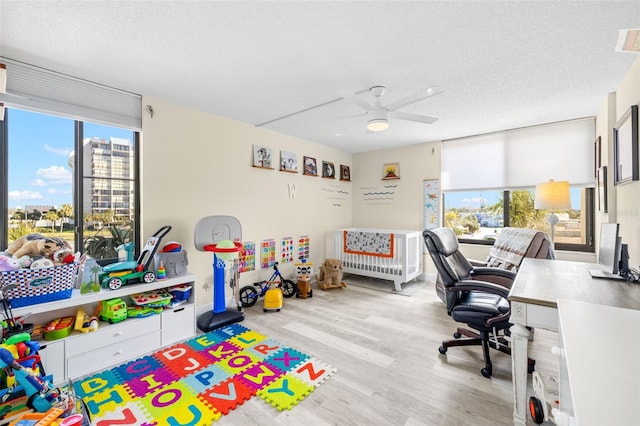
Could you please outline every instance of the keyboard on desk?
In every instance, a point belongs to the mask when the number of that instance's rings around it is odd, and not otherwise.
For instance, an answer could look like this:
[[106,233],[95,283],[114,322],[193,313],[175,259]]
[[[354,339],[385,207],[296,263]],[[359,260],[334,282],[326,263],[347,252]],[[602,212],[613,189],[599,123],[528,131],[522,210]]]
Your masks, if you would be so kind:
[[603,279],[624,280],[625,280],[625,278],[618,274],[614,274],[610,272],[602,270],[592,269],[589,272],[592,278]]

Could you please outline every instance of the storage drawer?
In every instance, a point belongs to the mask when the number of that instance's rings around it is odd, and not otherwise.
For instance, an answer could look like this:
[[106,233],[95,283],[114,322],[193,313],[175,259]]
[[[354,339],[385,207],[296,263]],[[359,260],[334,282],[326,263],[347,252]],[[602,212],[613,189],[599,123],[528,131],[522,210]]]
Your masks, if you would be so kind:
[[68,358],[91,351],[109,345],[116,345],[120,342],[152,332],[160,329],[160,315],[153,315],[146,318],[130,319],[111,325],[101,322],[100,327],[97,331],[71,337],[66,340],[66,354]]
[[74,379],[105,368],[122,363],[135,357],[156,350],[160,345],[161,341],[160,330],[156,330],[146,332],[141,335],[131,339],[112,342],[107,346],[97,349],[89,351],[76,356],[72,356],[67,359],[67,374],[69,378]]
[[46,375],[53,375],[53,380],[55,384],[62,383],[66,380],[65,369],[65,342],[61,340],[62,341],[46,342],[46,346],[38,350]]
[[174,309],[166,310],[161,314],[162,321],[161,324],[162,346],[166,346],[194,336],[196,334],[195,325],[195,307],[193,303],[185,305],[179,306]]

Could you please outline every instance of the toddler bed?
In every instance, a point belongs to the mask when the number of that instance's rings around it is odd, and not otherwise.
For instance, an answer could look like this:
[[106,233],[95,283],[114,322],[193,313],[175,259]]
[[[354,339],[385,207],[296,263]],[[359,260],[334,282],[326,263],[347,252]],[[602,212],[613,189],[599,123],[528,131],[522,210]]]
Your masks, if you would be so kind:
[[334,235],[334,253],[336,258],[343,262],[343,272],[348,273],[393,281],[395,291],[402,291],[401,284],[416,278],[422,274],[422,261],[423,243],[421,232],[417,231],[356,228],[337,230]]

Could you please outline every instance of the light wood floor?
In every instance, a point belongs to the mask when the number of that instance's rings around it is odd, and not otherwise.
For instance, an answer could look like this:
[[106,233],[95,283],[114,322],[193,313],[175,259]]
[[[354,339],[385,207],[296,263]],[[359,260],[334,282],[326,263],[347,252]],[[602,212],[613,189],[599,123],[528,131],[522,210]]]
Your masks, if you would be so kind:
[[[510,357],[492,350],[493,376],[490,380],[481,376],[482,352],[480,347],[450,348],[446,356],[440,355],[438,349],[442,340],[451,338],[457,324],[447,315],[444,305],[436,295],[432,283],[426,283],[425,287],[409,297],[351,286],[323,291],[312,285],[314,297],[307,299],[286,298],[283,311],[263,313],[261,302],[245,310],[246,318],[242,324],[271,338],[307,353],[336,368],[338,372],[290,411],[278,411],[256,396],[221,419],[217,424],[244,425],[408,425],[512,425],[512,390]],[[558,335],[537,330],[535,340],[530,345],[530,353],[536,358],[538,371],[557,375],[557,366],[548,348],[556,343]]]

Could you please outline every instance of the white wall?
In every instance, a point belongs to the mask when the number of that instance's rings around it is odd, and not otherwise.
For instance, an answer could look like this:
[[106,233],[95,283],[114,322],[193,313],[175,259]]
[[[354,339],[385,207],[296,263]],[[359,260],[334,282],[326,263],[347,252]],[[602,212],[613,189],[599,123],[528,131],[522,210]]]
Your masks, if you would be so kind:
[[[188,252],[190,271],[197,274],[199,305],[212,302],[212,254],[194,250],[194,227],[202,217],[214,215],[227,215],[236,217],[241,223],[243,241],[254,241],[259,246],[262,239],[274,238],[278,244],[283,237],[309,235],[311,240],[311,261],[318,265],[330,254],[325,242],[335,229],[352,226],[352,183],[302,175],[301,168],[303,155],[315,157],[319,165],[324,160],[333,162],[337,169],[342,164],[351,166],[352,174],[358,175],[358,169],[351,164],[351,154],[210,114],[173,104],[151,97],[144,97],[143,106],[152,105],[154,112],[153,118],[144,112],[143,128],[141,179],[143,213],[142,235],[144,240],[163,225],[171,225],[172,229],[165,239],[179,241]],[[266,170],[252,167],[253,144],[270,147],[277,161],[281,150],[294,152],[297,156],[300,172],[296,174],[283,172],[277,170]],[[256,255],[257,271],[241,273],[241,286],[268,278],[272,272],[260,269],[258,251]],[[285,276],[293,277],[293,264],[285,264],[281,269]],[[295,184],[295,199],[289,197],[289,184]],[[349,194],[338,194],[339,189]],[[203,290],[205,283],[209,289]]]
[[[623,242],[629,244],[630,265],[637,268],[640,263],[640,202],[640,180],[616,186],[609,186],[610,191],[609,200],[612,206],[607,217],[601,218],[606,222],[619,222]],[[631,106],[640,104],[640,56],[634,64],[618,87],[613,101],[607,100],[597,118],[597,122],[609,123],[609,128],[606,134],[601,134],[603,141],[607,140],[607,165],[610,171],[607,176],[613,182],[613,143],[612,130],[618,120]]]
[[[433,142],[394,149],[355,154],[352,159],[357,173],[352,175],[353,183],[353,227],[359,227],[407,230],[424,230],[423,179],[440,179],[440,142]],[[400,180],[382,180],[385,163],[399,163]],[[423,262],[424,268],[427,278],[435,274],[435,269],[428,254],[424,253]]]

